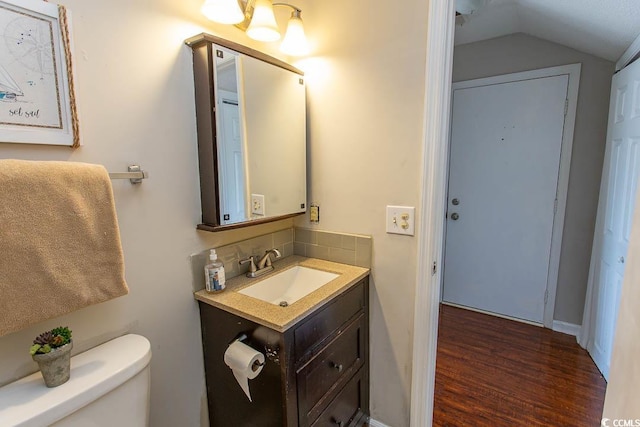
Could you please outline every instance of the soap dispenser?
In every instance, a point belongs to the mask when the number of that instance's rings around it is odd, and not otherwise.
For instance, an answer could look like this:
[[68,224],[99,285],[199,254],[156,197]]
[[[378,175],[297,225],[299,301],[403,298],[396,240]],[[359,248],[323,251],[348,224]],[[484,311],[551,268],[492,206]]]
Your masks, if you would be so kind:
[[208,292],[219,292],[225,289],[225,273],[223,263],[218,260],[216,250],[211,248],[210,253],[210,258],[211,262],[205,266],[205,287]]

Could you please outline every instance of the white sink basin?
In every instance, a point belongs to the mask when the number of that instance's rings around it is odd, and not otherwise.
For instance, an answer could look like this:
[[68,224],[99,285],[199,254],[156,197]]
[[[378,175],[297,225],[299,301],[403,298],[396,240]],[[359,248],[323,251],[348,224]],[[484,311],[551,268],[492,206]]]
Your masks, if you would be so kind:
[[258,282],[239,291],[239,293],[276,305],[286,306],[295,302],[321,287],[339,276],[338,274],[328,272],[300,266],[295,266]]

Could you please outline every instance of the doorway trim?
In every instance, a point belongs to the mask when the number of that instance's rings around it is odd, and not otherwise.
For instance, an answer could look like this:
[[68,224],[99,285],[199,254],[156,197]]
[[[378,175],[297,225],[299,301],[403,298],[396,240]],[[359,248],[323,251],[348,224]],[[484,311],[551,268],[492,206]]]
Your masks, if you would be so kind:
[[615,68],[616,73],[624,68],[640,56],[640,34],[631,44],[623,54],[617,62]]
[[448,152],[445,148],[449,133],[449,128],[455,19],[455,1],[429,1],[427,23],[427,44],[425,78],[425,93],[422,161],[419,217],[418,244],[414,321],[411,398],[410,426],[427,427],[432,425],[440,293],[442,250],[444,223],[444,192],[446,184],[446,168]]
[[[562,239],[564,227],[571,159],[581,68],[581,63],[544,68],[477,79],[456,82],[452,84],[452,92],[456,90],[545,78],[566,75],[568,76],[567,93],[566,97],[567,101],[564,120],[556,192],[556,203],[553,221],[546,289],[547,298],[544,307],[543,324],[546,328],[553,329],[553,320],[558,280]],[[450,149],[450,130],[445,145],[448,153]],[[448,168],[445,164],[446,173],[448,178]]]

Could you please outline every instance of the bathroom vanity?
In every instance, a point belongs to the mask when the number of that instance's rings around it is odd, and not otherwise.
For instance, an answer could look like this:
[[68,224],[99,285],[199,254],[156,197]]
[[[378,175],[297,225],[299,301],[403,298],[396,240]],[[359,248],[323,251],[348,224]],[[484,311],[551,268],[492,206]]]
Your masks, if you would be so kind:
[[[285,426],[289,427],[322,426],[358,426],[367,421],[369,412],[369,307],[368,269],[309,258],[292,256],[274,264],[274,274],[298,265],[339,274],[337,278],[288,306],[283,307],[242,294],[238,292],[259,281],[241,276],[227,281],[227,290],[218,294],[208,294],[204,290],[196,293],[200,308],[210,426]],[[265,355],[265,364],[261,373],[249,382],[252,403],[247,398],[223,359],[227,346],[240,337],[242,342]]]

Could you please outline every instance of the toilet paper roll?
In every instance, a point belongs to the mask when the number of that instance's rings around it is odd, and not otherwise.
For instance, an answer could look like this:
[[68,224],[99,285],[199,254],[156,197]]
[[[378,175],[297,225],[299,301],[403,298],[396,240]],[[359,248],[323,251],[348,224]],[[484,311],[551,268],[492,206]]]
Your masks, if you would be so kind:
[[224,354],[224,361],[226,365],[230,367],[238,383],[250,401],[252,401],[249,389],[248,380],[256,378],[263,369],[265,358],[263,354],[239,341],[234,341],[227,349]]

